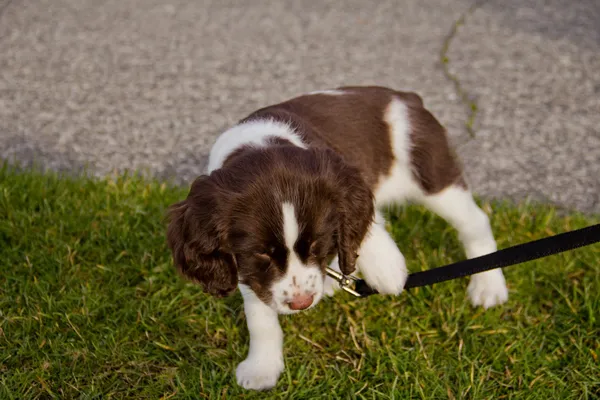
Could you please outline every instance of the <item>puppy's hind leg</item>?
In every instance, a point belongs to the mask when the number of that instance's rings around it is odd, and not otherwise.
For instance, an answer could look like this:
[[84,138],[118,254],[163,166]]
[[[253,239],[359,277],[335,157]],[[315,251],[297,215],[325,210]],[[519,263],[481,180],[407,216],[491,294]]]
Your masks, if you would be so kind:
[[[494,252],[497,248],[487,215],[478,207],[469,191],[457,185],[452,185],[435,194],[424,196],[421,202],[428,208],[450,223],[457,231],[468,258],[473,258]],[[472,305],[487,308],[507,302],[508,292],[503,274],[500,268],[473,275],[470,280],[467,291]]]

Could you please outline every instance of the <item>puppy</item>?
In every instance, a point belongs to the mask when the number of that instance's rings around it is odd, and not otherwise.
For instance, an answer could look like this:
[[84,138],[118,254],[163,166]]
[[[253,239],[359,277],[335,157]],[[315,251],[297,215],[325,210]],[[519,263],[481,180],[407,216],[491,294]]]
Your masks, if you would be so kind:
[[[194,180],[187,198],[171,207],[167,237],[177,268],[188,278],[199,283],[207,293],[226,297],[238,287],[242,295],[250,339],[248,357],[236,368],[237,382],[246,389],[268,389],[275,386],[284,367],[282,350],[283,336],[277,314],[290,314],[315,307],[325,294],[332,295],[337,283],[324,274],[327,265],[345,274],[360,272],[368,284],[383,294],[399,295],[407,278],[405,259],[385,227],[385,221],[379,210],[381,206],[409,201],[421,203],[446,220],[457,230],[467,256],[471,258],[494,252],[496,245],[487,216],[475,203],[463,177],[459,162],[449,146],[445,130],[431,113],[425,109],[420,95],[380,87],[342,87],[338,89],[311,93],[256,111],[225,132],[216,140],[210,154],[207,173]],[[492,270],[471,277],[467,291],[473,305],[487,308],[505,302],[509,296],[501,270]]]

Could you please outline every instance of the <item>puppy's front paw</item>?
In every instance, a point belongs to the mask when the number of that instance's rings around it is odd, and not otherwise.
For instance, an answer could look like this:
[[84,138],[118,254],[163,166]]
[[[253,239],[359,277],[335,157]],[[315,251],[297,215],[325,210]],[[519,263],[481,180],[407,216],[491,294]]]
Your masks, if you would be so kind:
[[360,260],[366,264],[361,266],[361,272],[365,280],[369,286],[375,289],[381,294],[385,294],[398,295],[402,292],[408,276],[408,272],[406,266],[404,257],[397,248],[387,251],[382,251],[378,254],[371,256],[366,259]]
[[265,390],[273,388],[276,384],[280,375],[284,368],[284,364],[283,359],[273,359],[266,357],[268,358],[248,358],[238,365],[236,372],[237,383],[246,389],[259,390]]
[[505,303],[508,299],[508,290],[506,286],[505,279],[501,270],[492,270],[477,274],[472,276],[467,289],[468,295],[473,306],[482,306],[486,309],[498,305]]

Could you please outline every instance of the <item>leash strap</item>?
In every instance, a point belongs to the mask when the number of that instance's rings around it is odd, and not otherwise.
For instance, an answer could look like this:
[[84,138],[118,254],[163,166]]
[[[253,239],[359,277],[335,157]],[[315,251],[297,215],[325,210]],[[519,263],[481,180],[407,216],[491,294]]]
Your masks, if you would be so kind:
[[[600,223],[588,227],[552,236],[500,250],[490,254],[457,262],[448,265],[410,274],[404,288],[407,289],[430,285],[495,269],[523,263],[600,242]],[[353,278],[354,288],[348,287],[351,281],[335,271],[331,271],[336,275],[330,274],[333,278],[338,280],[343,289],[358,297],[366,297],[377,293],[377,291],[368,286],[364,280]]]

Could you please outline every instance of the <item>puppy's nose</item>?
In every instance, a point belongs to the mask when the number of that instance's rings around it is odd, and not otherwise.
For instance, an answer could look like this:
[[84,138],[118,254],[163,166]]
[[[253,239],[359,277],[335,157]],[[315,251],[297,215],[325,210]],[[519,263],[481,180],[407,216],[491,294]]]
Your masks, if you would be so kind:
[[288,302],[289,308],[292,310],[303,310],[307,308],[313,303],[314,295],[315,294],[299,294],[294,296],[290,302]]

